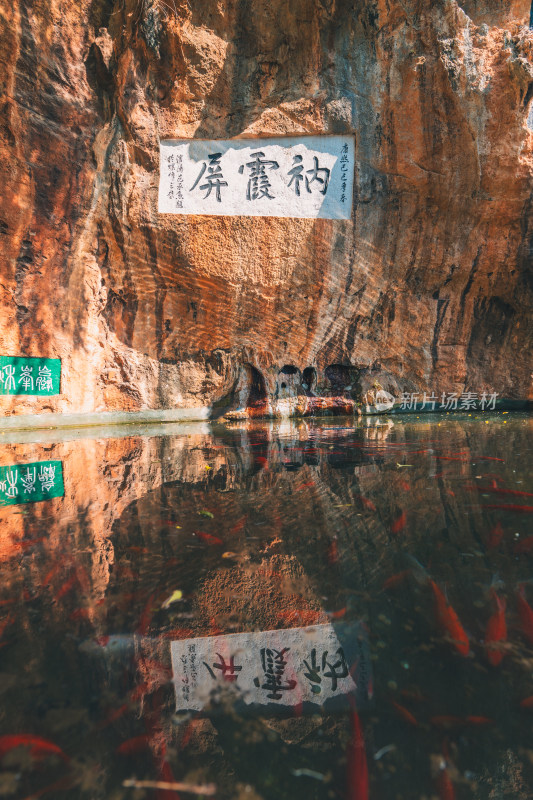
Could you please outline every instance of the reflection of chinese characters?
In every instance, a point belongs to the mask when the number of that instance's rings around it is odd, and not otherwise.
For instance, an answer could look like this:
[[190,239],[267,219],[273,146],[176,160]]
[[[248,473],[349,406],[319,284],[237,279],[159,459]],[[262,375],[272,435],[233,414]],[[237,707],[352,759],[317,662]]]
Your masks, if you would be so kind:
[[206,191],[203,200],[207,199],[214,188],[216,191],[216,201],[222,202],[221,191],[221,187],[229,184],[222,178],[224,178],[220,164],[222,153],[208,154],[209,166],[204,162],[197,178],[190,191],[193,191],[202,179],[207,169],[207,173],[205,181],[199,188]]
[[[279,165],[277,161],[265,159],[265,153],[261,151],[251,154],[252,160],[246,164],[250,171],[247,189],[247,200],[256,200],[262,197],[266,197],[274,200],[274,196],[268,191],[272,188],[266,172],[267,166],[272,170],[278,169]],[[239,166],[239,173],[243,175],[244,169],[244,165]]]
[[[327,660],[328,655],[328,651],[324,651],[322,655],[321,664],[317,663],[317,652],[315,648],[311,652],[310,664],[305,660],[304,662],[307,672],[303,674],[313,685],[312,692],[320,692],[320,687],[317,685],[321,683],[323,677],[331,679],[331,690],[336,692],[338,680],[347,677],[349,673],[342,648],[338,648],[335,655],[338,656],[338,660],[333,664]],[[327,665],[329,671],[325,671]]]
[[267,648],[261,648],[261,657],[262,667],[264,674],[264,683],[260,684],[259,678],[254,678],[254,683],[256,687],[261,688],[270,692],[267,696],[269,699],[278,700],[282,698],[281,692],[294,689],[297,682],[294,680],[289,680],[283,683],[283,676],[287,662],[283,655],[291,649],[286,648],[278,650]]
[[226,681],[231,682],[236,681],[238,677],[237,673],[242,670],[242,666],[236,666],[234,662],[234,655],[230,656],[227,664],[226,661],[220,653],[216,653],[220,663],[212,663],[213,670],[206,662],[203,662],[213,679],[216,679],[213,669],[219,670]]
[[12,499],[18,495],[18,489],[17,484],[18,478],[18,474],[16,470],[12,469],[11,471],[6,473],[4,481],[0,481],[0,491],[4,493],[6,497]]
[[42,465],[40,469],[39,478],[41,485],[42,491],[48,491],[54,487],[55,481],[55,465],[51,464],[47,465]]
[[[439,410],[444,411],[456,411],[495,410],[498,393],[492,393],[482,392],[480,396],[477,392],[466,391],[461,394],[454,392],[447,393],[443,392],[440,399]],[[439,397],[434,393],[428,395],[425,391],[421,397],[419,393],[414,393],[402,392],[400,410],[415,410],[420,411],[429,410],[434,411]]]
[[55,479],[56,465],[52,463],[41,463],[43,464],[10,467],[0,471],[0,498],[12,500],[16,498],[29,498],[34,495],[33,499],[41,499],[55,488]]
[[289,189],[294,183],[294,190],[297,196],[300,196],[301,192],[300,182],[305,181],[305,187],[308,193],[312,193],[312,185],[315,181],[321,185],[320,192],[325,196],[329,183],[331,171],[326,168],[321,168],[317,157],[313,156],[313,168],[306,171],[304,178],[303,156],[296,154],[293,158],[293,167],[288,173],[291,177],[289,184]]

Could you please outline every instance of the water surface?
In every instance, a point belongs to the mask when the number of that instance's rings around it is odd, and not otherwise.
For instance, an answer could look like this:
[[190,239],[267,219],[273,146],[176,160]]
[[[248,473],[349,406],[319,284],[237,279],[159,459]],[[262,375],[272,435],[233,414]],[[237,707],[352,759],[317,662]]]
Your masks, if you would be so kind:
[[[524,415],[501,414],[368,418],[356,426],[343,421],[290,421],[221,426],[179,426],[94,434],[53,436],[0,436],[0,467],[60,464],[65,492],[57,498],[21,490],[0,512],[0,796],[70,798],[193,797],[187,793],[122,786],[129,779],[215,786],[218,798],[352,798],[527,798],[533,795],[532,699],[533,693],[533,630],[528,630],[523,597],[533,608],[533,480],[533,419]],[[317,702],[295,701],[287,671],[277,681],[285,687],[262,705],[237,702],[231,691],[245,675],[230,668],[232,633],[252,636],[232,664],[257,670],[259,696],[269,664],[261,632],[310,628],[305,682]],[[197,666],[203,685],[214,690],[202,710],[177,715],[170,643],[215,637],[225,653]],[[343,653],[325,647],[324,630],[333,630]],[[354,694],[341,688],[353,677],[359,687]]]

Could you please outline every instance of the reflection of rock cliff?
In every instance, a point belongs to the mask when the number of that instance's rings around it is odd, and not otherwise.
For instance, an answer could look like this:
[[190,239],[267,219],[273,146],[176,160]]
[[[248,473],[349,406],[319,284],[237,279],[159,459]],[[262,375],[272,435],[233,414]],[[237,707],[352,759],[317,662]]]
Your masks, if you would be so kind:
[[[288,365],[315,382],[328,384],[327,367],[363,368],[387,390],[492,390],[509,397],[526,397],[530,391],[531,286],[526,272],[531,258],[532,32],[526,29],[530,4],[522,0],[440,0],[436,3],[300,0],[290,4],[248,0],[177,2],[175,15],[155,0],[86,0],[75,5],[53,1],[44,7],[15,1],[4,8],[1,48],[5,71],[1,135],[2,169],[0,336],[1,353],[62,357],[63,393],[57,398],[1,398],[1,413],[188,407],[217,404],[242,391],[241,369],[254,370],[248,392],[275,400],[279,370]],[[355,207],[352,221],[162,216],[156,213],[159,139],[309,134],[353,133],[356,141]]]

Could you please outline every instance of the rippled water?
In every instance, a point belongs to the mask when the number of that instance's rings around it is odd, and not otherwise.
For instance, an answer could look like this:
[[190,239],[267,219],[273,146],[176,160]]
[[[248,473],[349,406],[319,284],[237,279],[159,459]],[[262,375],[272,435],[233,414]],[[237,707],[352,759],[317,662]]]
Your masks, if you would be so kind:
[[[533,419],[522,414],[368,418],[357,426],[326,421],[160,428],[77,434],[53,434],[0,436],[0,468],[19,465],[15,496],[8,498],[7,470],[0,474],[0,529],[0,796],[19,798],[171,798],[196,796],[187,792],[123,786],[130,779],[205,787],[218,798],[341,798],[530,798],[533,793],[533,743],[531,736],[533,697],[533,622],[527,623],[527,603],[533,607]],[[56,496],[44,484],[53,464]]]

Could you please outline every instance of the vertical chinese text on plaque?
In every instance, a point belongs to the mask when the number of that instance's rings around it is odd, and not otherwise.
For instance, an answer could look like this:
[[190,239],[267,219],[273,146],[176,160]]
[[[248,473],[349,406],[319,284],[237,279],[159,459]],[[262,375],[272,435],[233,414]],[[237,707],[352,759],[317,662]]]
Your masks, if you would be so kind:
[[160,176],[158,209],[160,213],[241,216],[269,216],[311,218],[346,219],[351,218],[354,175],[354,138],[350,136],[310,136],[299,138],[247,139],[218,141],[192,140],[166,140],[160,142]]

